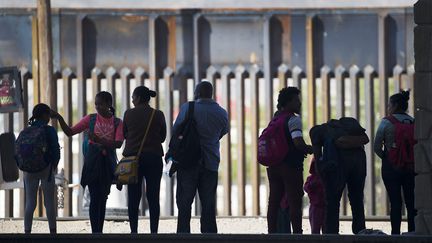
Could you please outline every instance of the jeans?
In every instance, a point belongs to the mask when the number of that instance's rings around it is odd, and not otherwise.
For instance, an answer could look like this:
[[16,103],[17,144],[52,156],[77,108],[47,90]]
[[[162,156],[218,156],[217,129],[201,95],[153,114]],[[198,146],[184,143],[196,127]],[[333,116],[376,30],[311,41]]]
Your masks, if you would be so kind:
[[382,177],[389,197],[390,203],[390,217],[392,230],[391,231],[392,235],[400,235],[400,230],[402,214],[402,198],[401,189],[403,192],[404,200],[407,211],[408,225],[408,231],[411,232],[415,231],[415,226],[414,219],[417,213],[417,212],[414,206],[414,201],[415,173],[411,171],[403,171],[392,168],[390,164],[384,158],[383,162],[382,173]]
[[149,207],[150,215],[150,233],[157,233],[160,213],[160,206],[159,201],[161,177],[162,177],[162,170],[163,164],[161,156],[150,153],[144,153],[140,156],[139,165],[139,175],[137,184],[128,185],[128,211],[131,233],[137,233],[138,225],[138,217],[139,205],[142,195],[142,182],[145,177],[146,189],[146,195]]
[[[339,217],[340,201],[346,184],[347,185],[348,193],[348,198],[351,206],[353,222],[352,223],[352,230],[354,234],[366,228],[365,224],[364,205],[364,197],[363,193],[366,175],[366,159],[364,151],[351,153],[349,151],[345,153],[341,152],[341,160],[339,164],[339,168],[335,171],[330,172],[321,176],[325,189],[326,201],[326,208],[324,233],[329,234],[339,234]],[[319,161],[317,164],[319,170]]]
[[[56,206],[54,201],[56,192],[55,187],[54,175],[52,172],[50,175],[51,166],[49,166],[40,172],[32,173],[24,172],[24,180],[25,202],[24,229],[26,233],[30,233],[32,228],[33,216],[36,207],[37,201],[37,194],[39,187],[40,182],[43,193],[44,199],[44,204],[46,211],[49,227],[50,233],[56,233]],[[50,176],[50,179],[47,178]]]
[[201,225],[201,233],[217,233],[216,214],[216,192],[218,181],[218,172],[209,170],[201,165],[188,169],[178,168],[177,175],[177,185],[176,200],[178,211],[178,216],[177,233],[190,233],[191,206],[197,191],[200,199],[202,208],[200,221]]
[[290,167],[284,163],[267,168],[268,180],[269,178],[270,191],[267,216],[268,226],[268,233],[277,233],[277,218],[281,200],[284,195],[287,194],[288,205],[293,234],[302,234],[302,200],[304,192],[303,191],[303,176],[301,168]]

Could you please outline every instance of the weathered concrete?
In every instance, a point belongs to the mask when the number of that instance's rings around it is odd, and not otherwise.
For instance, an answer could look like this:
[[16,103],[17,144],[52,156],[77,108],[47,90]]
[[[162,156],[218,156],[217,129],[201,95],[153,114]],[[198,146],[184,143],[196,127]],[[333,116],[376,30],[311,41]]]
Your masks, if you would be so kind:
[[415,205],[418,210],[418,214],[416,218],[416,232],[422,234],[432,234],[432,168],[431,164],[432,152],[431,146],[432,140],[432,100],[430,94],[432,87],[432,15],[430,14],[432,9],[432,1],[428,0],[420,0],[414,6],[415,23],[419,26],[415,26],[414,35],[415,67],[416,71],[415,78],[415,91],[416,89],[415,99],[416,137],[420,143],[415,148],[416,172],[417,172],[415,188]]
[[[416,173],[422,174],[423,173],[427,173],[432,170],[432,160],[431,155],[427,152],[432,150],[432,141],[421,141],[415,146],[414,151],[416,158],[415,169]],[[419,116],[416,117],[419,118]]]
[[231,235],[215,234],[194,234],[190,235],[166,234],[153,235],[149,234],[138,234],[134,235],[128,234],[105,234],[97,235],[79,234],[49,235],[45,234],[33,235],[18,235],[0,235],[0,242],[12,242],[16,243],[27,242],[60,242],[64,243],[75,242],[85,243],[90,242],[103,242],[107,243],[116,242],[158,242],[162,243],[167,242],[185,242],[189,243],[202,242],[210,243],[233,242],[239,243],[270,242],[288,242],[292,243],[305,242],[327,242],[350,243],[359,242],[382,243],[386,242],[393,243],[432,242],[432,237],[424,236],[392,236],[370,235],[353,236],[341,235],[270,235],[266,234],[254,235],[245,235],[235,234]]

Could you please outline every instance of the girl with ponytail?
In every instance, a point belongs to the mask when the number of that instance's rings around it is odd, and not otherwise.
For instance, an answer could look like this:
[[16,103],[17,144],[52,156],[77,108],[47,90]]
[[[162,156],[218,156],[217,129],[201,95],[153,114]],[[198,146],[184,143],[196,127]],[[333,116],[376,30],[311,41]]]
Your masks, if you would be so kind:
[[[398,235],[400,234],[402,204],[402,196],[401,192],[402,190],[407,211],[408,221],[408,231],[411,232],[415,231],[414,219],[417,212],[414,206],[414,180],[415,174],[413,170],[410,166],[400,166],[400,163],[394,163],[401,160],[394,157],[390,151],[402,150],[401,146],[397,146],[401,140],[406,141],[397,134],[403,134],[411,136],[410,140],[414,141],[413,135],[414,125],[414,118],[407,114],[409,95],[409,90],[400,92],[391,96],[388,105],[388,116],[383,118],[376,133],[374,144],[374,151],[382,160],[382,178],[388,194],[390,202],[390,217],[392,230],[391,233]],[[406,150],[411,150],[407,152],[413,153],[412,147],[402,146]],[[400,128],[405,129],[410,129],[403,132]],[[404,159],[403,161],[410,161]]]
[[116,164],[116,159],[115,150],[121,147],[124,139],[123,132],[123,124],[121,120],[115,117],[115,111],[112,105],[113,101],[112,95],[109,92],[103,91],[97,94],[95,98],[95,108],[98,113],[88,115],[83,118],[75,125],[71,127],[66,123],[61,115],[53,111],[53,117],[58,119],[60,125],[65,134],[70,137],[85,131],[88,135],[88,144],[85,138],[83,146],[84,160],[84,164],[81,177],[81,184],[84,188],[88,186],[90,197],[90,204],[89,213],[92,230],[93,233],[102,233],[107,198],[110,192],[111,185],[114,178],[114,172]]
[[[46,143],[46,150],[43,157],[44,161],[37,161],[37,164],[43,163],[46,167],[41,170],[30,172],[32,170],[28,170],[23,171],[25,199],[24,230],[26,234],[31,233],[34,212],[36,207],[39,184],[43,192],[44,200],[44,204],[46,211],[49,227],[50,234],[56,234],[56,208],[54,195],[56,190],[55,187],[54,172],[60,159],[60,147],[58,141],[57,131],[53,127],[48,125],[50,118],[50,107],[45,104],[41,103],[36,105],[33,109],[32,115],[28,122],[30,126],[22,131],[16,143],[19,143],[21,136],[25,136],[26,131],[33,130],[33,137],[35,134],[41,136],[45,135]],[[40,131],[35,133],[36,130]]]

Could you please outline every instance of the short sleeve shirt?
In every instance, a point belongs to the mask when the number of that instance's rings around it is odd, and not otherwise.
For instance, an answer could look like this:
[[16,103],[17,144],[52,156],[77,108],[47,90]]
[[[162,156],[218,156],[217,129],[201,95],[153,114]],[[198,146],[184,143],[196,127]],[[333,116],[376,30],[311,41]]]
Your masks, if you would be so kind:
[[303,137],[302,132],[302,122],[300,117],[298,116],[292,116],[288,121],[288,128],[292,138],[293,139],[300,137]]
[[[121,119],[116,129],[115,127],[114,120],[114,116],[110,117],[111,118],[106,118],[98,114],[97,114],[94,128],[94,132],[97,137],[105,139],[109,141],[123,141],[124,137],[123,132],[123,123]],[[87,115],[79,121],[76,125],[71,128],[73,134],[77,134],[89,129],[90,121],[90,115]],[[90,140],[90,143],[94,143],[94,142]]]

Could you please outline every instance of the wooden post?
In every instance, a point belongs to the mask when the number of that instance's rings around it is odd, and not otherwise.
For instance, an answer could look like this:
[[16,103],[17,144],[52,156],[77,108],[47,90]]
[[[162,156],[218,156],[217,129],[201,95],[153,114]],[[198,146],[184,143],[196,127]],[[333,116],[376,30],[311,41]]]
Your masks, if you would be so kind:
[[308,82],[308,110],[307,114],[308,116],[308,127],[313,127],[316,123],[316,85],[315,87],[316,69],[316,64],[314,60],[314,28],[313,24],[314,20],[314,16],[307,16],[306,19],[306,70],[307,68],[306,74]]
[[51,13],[50,0],[38,0],[37,3],[38,34],[39,58],[39,68],[40,66],[39,74],[41,102],[54,106],[56,103],[56,90],[54,90],[53,70],[52,53]]
[[39,77],[39,53],[38,26],[37,16],[33,16],[32,19],[32,64],[33,92],[33,104],[38,104],[40,101]]

